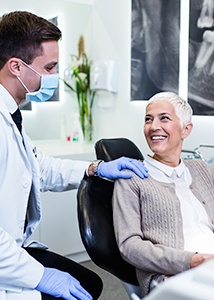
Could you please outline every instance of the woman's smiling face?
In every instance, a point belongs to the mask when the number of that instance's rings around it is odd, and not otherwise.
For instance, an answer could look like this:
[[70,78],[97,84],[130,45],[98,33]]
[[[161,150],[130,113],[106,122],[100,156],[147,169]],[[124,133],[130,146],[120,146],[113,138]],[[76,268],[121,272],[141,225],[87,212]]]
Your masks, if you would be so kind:
[[147,141],[148,145],[154,154],[158,157],[160,161],[165,162],[169,160],[178,160],[179,162],[182,144],[184,138],[185,126],[182,128],[181,123],[175,112],[174,106],[169,102],[164,100],[149,104],[146,111],[144,129],[144,134]]

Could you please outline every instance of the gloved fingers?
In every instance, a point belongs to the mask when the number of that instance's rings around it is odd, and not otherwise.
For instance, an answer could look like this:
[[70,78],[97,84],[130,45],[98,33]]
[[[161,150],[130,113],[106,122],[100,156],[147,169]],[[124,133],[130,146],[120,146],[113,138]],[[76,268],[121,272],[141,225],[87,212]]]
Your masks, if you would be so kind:
[[127,160],[125,166],[126,168],[131,170],[135,173],[141,178],[144,179],[142,178],[147,178],[148,176],[148,170],[145,166],[143,162],[135,159],[129,159],[131,160]]
[[83,297],[80,299],[85,300],[92,300],[93,299],[90,293],[88,293],[85,289],[80,286],[81,290],[80,290],[82,294],[84,294],[85,297],[81,296]]
[[101,162],[98,167],[98,176],[103,177],[110,179],[125,178],[125,179],[130,178],[132,177],[131,173],[125,172],[121,170],[128,169],[132,171],[138,175],[141,179],[148,177],[148,171],[142,161],[130,158],[125,157],[121,157],[121,158],[108,162]]
[[115,170],[114,172],[114,176],[112,176],[112,179],[129,179],[133,176],[132,175],[130,172],[124,171]]
[[73,295],[70,295],[64,299],[69,300],[77,300],[77,298],[72,296]]
[[69,274],[69,277],[72,278],[73,283],[77,284],[75,285],[80,285],[80,283],[76,278]]
[[78,298],[76,299],[87,300],[92,300],[92,296],[80,285],[80,283],[76,285],[71,284],[73,285],[70,286],[70,292],[72,296],[77,297],[74,299]]
[[142,161],[130,158],[125,157],[121,157],[118,161],[118,168],[119,170],[126,169],[132,170],[137,175],[141,178],[147,178],[148,176],[148,169],[147,169]]

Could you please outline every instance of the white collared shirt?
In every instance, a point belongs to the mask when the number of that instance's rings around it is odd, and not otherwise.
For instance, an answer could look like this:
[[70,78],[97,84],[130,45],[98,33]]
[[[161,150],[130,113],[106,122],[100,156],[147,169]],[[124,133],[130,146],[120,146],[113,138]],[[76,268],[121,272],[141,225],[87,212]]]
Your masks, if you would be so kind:
[[149,176],[160,182],[173,183],[175,184],[175,191],[178,198],[180,202],[182,218],[183,222],[184,244],[184,250],[195,251],[201,253],[214,253],[214,235],[212,230],[212,226],[205,210],[201,203],[197,199],[191,191],[189,187],[192,181],[191,175],[188,169],[182,161],[178,166],[174,168],[166,165],[154,159],[147,155],[144,162],[149,171]]

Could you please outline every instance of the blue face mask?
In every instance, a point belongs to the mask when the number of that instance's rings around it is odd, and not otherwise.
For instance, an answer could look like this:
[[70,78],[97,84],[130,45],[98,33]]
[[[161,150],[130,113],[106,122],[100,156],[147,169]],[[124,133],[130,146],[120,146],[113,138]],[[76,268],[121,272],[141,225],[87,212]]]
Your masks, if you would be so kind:
[[53,96],[54,92],[57,88],[59,83],[59,75],[57,74],[40,74],[35,70],[24,62],[22,60],[22,63],[28,67],[37,74],[41,77],[41,83],[39,91],[31,92],[29,90],[20,78],[21,77],[17,77],[20,82],[27,91],[26,96],[25,95],[26,100],[37,102],[44,102],[48,100]]

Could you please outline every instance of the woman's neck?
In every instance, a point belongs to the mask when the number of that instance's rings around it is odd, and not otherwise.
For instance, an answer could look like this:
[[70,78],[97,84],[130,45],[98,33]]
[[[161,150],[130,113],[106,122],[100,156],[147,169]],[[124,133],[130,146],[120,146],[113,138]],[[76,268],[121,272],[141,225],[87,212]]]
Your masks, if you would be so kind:
[[177,167],[180,163],[180,158],[175,158],[171,159],[167,157],[168,158],[161,157],[156,154],[155,154],[151,157],[154,159],[162,163],[172,167]]

